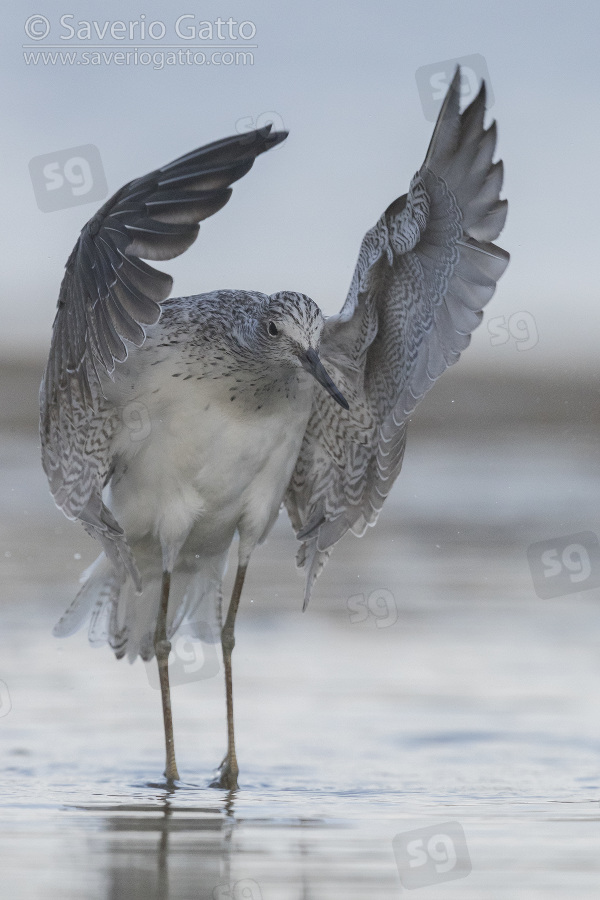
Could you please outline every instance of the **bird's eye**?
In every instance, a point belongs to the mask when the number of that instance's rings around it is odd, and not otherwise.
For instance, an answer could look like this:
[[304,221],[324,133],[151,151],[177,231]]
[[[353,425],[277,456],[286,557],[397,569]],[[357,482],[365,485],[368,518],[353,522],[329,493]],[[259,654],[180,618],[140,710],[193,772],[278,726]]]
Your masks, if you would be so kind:
[[274,322],[270,321],[268,324],[268,331],[269,335],[273,336],[277,336],[279,332]]

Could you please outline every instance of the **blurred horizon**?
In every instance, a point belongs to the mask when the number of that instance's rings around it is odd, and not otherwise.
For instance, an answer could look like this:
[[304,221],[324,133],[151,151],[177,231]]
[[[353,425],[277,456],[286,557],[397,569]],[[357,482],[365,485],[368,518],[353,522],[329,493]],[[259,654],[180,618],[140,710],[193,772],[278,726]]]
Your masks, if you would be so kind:
[[[556,425],[590,433],[600,425],[600,384],[591,380],[588,373],[575,370],[566,375],[546,368],[526,373],[504,369],[493,371],[464,367],[461,360],[444,373],[422,400],[411,417],[409,433],[426,433],[432,430],[439,432],[441,443],[445,433],[471,430],[473,434],[515,426],[531,428],[532,433],[541,427]],[[0,364],[0,428],[38,434],[38,391],[46,360],[43,355],[34,358],[8,361]]]

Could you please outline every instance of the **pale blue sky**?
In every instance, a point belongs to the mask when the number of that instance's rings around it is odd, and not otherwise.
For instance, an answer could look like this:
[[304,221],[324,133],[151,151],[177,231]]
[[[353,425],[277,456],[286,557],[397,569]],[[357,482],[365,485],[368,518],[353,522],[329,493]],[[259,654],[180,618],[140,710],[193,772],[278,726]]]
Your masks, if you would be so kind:
[[[235,132],[238,120],[275,111],[291,133],[286,144],[258,160],[252,172],[236,185],[231,203],[203,225],[197,242],[182,258],[162,265],[175,276],[175,294],[188,294],[225,286],[271,291],[288,288],[309,293],[328,314],[338,310],[346,294],[362,236],[394,198],[406,191],[411,176],[422,162],[433,127],[423,113],[414,73],[422,66],[477,53],[485,57],[495,97],[492,114],[499,121],[499,151],[506,168],[505,194],[511,203],[507,226],[500,240],[513,259],[485,315],[494,321],[491,332],[484,321],[463,363],[568,374],[581,362],[598,369],[596,347],[600,333],[600,292],[597,273],[600,124],[599,8],[596,4],[537,2],[349,2],[337,5],[249,0],[171,4],[129,2],[78,3],[69,6],[39,1],[6,12],[2,35],[5,94],[2,111],[4,154],[4,233],[1,352],[20,356],[46,353],[63,266],[82,226],[100,202],[44,213],[36,204],[28,168],[30,158],[87,144],[99,147],[109,191],[195,147]],[[68,50],[75,41],[60,41],[60,16],[72,13],[77,21],[147,20],[165,22],[169,43],[190,44],[173,33],[176,18],[199,10],[197,21],[234,18],[255,24],[254,45],[254,66],[62,66],[28,66],[23,62],[24,22],[34,13],[47,17],[52,35],[35,46],[62,42]],[[515,338],[502,340],[503,323],[512,315],[513,330],[530,349],[519,352]],[[156,50],[156,40],[132,44]]]

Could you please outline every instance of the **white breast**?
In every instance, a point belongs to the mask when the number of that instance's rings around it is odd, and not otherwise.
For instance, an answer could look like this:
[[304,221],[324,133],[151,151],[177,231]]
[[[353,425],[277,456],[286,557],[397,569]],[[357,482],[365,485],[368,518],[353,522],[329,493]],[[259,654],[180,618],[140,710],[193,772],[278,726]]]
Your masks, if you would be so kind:
[[274,523],[297,458],[311,408],[313,384],[311,378],[300,375],[292,401],[282,392],[265,404],[238,392],[232,402],[230,384],[219,379],[183,380],[164,371],[166,365],[146,370],[146,377],[136,380],[136,411],[141,418],[147,415],[146,428],[131,433],[124,427],[114,439],[113,449],[117,462],[107,499],[131,544],[153,535],[164,546],[180,548],[184,541],[206,553],[222,553],[228,549],[237,528],[240,535],[240,555],[248,555]]

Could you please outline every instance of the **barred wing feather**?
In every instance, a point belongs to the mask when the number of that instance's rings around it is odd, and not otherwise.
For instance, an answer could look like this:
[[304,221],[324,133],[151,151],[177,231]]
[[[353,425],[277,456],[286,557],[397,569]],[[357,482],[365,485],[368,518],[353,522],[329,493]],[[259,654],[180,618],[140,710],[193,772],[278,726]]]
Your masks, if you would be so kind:
[[315,582],[336,543],[349,530],[360,536],[368,525],[373,525],[402,466],[408,418],[420,400],[446,368],[455,362],[468,344],[510,256],[492,243],[503,228],[508,204],[499,198],[503,175],[502,162],[492,163],[496,140],[495,124],[484,130],[485,84],[470,106],[460,115],[460,73],[458,69],[443,104],[424,164],[412,180],[408,194],[396,199],[364,238],[348,296],[340,313],[326,321],[319,355],[349,403],[349,412],[338,407],[322,390],[316,392],[311,416],[285,502],[302,545],[296,561],[307,569],[305,607]]
[[128,358],[128,344],[140,347],[145,339],[144,326],[156,323],[172,287],[172,278],[142,260],[168,260],[181,254],[196,240],[200,222],[225,206],[231,194],[231,184],[250,171],[256,157],[285,139],[287,132],[271,133],[271,126],[211,143],[123,186],[86,224],[68,260],[60,291],[49,358],[40,391],[40,427],[43,464],[55,501],[69,519],[80,519],[87,531],[98,538],[122,578],[128,570],[139,588],[140,578],[120,527],[102,501],[102,490],[110,474],[109,446],[120,417],[105,403],[100,379],[112,375],[116,364]]

